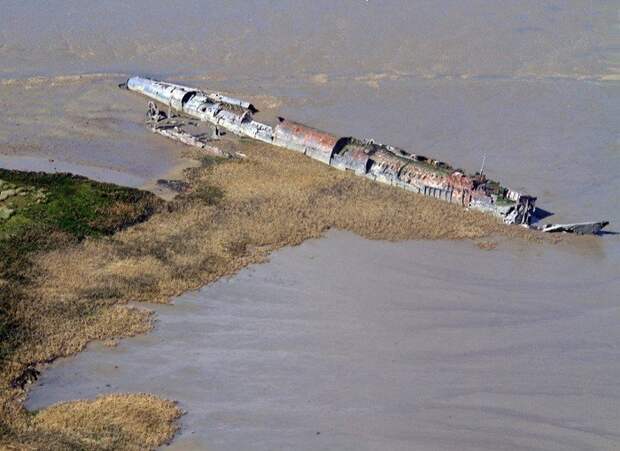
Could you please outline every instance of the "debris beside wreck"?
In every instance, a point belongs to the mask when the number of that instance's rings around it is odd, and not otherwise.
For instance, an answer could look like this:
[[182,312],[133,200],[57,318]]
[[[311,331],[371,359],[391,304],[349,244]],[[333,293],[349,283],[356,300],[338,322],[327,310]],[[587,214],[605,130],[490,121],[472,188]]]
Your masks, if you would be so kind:
[[150,126],[152,132],[159,134],[172,140],[180,142],[186,145],[199,148],[209,155],[225,158],[232,158],[236,156],[212,144],[212,142],[219,139],[219,131],[216,127],[211,128],[210,133],[192,134],[185,130],[186,126],[195,124],[183,120],[177,116],[160,111],[154,102],[149,102],[147,107],[146,120],[147,125]]
[[534,225],[531,227],[544,232],[553,233],[574,233],[579,235],[590,234],[600,234],[602,231],[609,223],[608,221],[603,221],[599,222],[591,222],[567,224],[547,224],[540,226]]
[[[608,225],[608,221],[559,225],[538,225],[536,214],[536,197],[513,190],[487,178],[483,171],[470,175],[443,162],[371,140],[337,136],[294,121],[279,117],[275,127],[253,120],[253,114],[259,111],[250,103],[217,93],[210,93],[179,85],[133,76],[122,87],[146,96],[189,118],[205,122],[239,136],[247,137],[302,153],[314,159],[344,171],[351,171],[372,180],[497,216],[507,224],[516,224],[545,232],[591,233],[598,234]],[[154,131],[172,139],[213,152],[201,135],[190,135],[177,123],[169,124],[170,118],[149,102],[150,120]]]

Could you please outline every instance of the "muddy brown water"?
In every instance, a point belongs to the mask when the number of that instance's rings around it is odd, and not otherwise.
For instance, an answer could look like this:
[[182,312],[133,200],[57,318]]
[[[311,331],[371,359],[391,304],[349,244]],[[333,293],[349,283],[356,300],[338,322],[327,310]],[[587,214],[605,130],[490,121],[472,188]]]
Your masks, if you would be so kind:
[[251,450],[298,449],[396,450],[609,449],[620,447],[620,384],[618,269],[597,246],[552,246],[502,242],[494,252],[482,251],[469,242],[371,242],[346,232],[330,232],[326,238],[276,252],[269,263],[249,267],[235,276],[179,297],[171,306],[157,306],[158,322],[153,334],[124,340],[114,349],[95,344],[76,357],[59,361],[44,372],[26,406],[36,409],[65,399],[92,398],[98,393],[148,391],[178,400],[189,413],[182,419],[182,430],[172,449]]
[[[615,1],[329,1],[183,1],[172,6],[163,0],[22,2],[5,0],[0,18],[0,167],[72,172],[106,181],[147,188],[189,164],[181,147],[149,132],[143,126],[145,100],[115,87],[135,72],[250,98],[269,120],[279,113],[339,134],[370,137],[476,171],[485,155],[488,175],[539,196],[539,206],[556,213],[555,221],[609,219],[615,232],[620,224],[620,100],[620,29]],[[31,393],[30,407],[112,391],[147,390],[179,400],[187,411],[177,448],[219,449],[618,449],[618,384],[620,241],[616,234],[555,247],[501,243],[498,249],[484,253],[471,243],[377,243],[335,231],[328,238],[276,253],[272,262],[178,299],[173,307],[158,307],[159,323],[153,335],[124,341],[114,350],[97,347],[53,366]]]

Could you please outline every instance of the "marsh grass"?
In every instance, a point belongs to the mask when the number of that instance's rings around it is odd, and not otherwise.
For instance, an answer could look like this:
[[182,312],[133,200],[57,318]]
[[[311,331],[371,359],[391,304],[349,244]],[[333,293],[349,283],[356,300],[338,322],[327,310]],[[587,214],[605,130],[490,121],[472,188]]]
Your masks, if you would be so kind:
[[[5,201],[16,210],[14,215],[0,222],[0,378],[1,389],[0,439],[7,447],[43,449],[82,449],[96,447],[103,449],[129,448],[142,449],[145,442],[151,448],[172,437],[173,420],[168,418],[178,416],[178,409],[165,401],[144,395],[108,397],[92,403],[79,403],[60,406],[31,415],[19,407],[19,396],[25,379],[23,371],[31,364],[52,359],[51,349],[63,353],[70,352],[71,344],[63,342],[62,331],[69,323],[80,329],[84,337],[96,337],[103,321],[121,336],[127,327],[134,333],[150,329],[150,314],[133,309],[122,309],[106,301],[112,296],[86,296],[68,302],[58,299],[50,302],[35,295],[32,289],[44,275],[37,270],[36,260],[41,253],[76,245],[85,238],[105,236],[144,220],[163,204],[151,194],[117,186],[99,183],[66,174],[40,174],[0,170],[0,179],[25,193]],[[150,433],[135,434],[135,423],[144,426],[149,415],[151,419]],[[106,414],[122,414],[125,420],[113,422]],[[159,407],[153,415],[153,406]]]
[[91,401],[78,401],[58,404],[38,412],[34,412],[29,415],[28,427],[20,431],[19,437],[15,436],[19,444],[15,449],[76,450],[92,449],[113,450],[136,450],[153,449],[169,441],[176,431],[175,423],[181,413],[174,403],[148,394],[113,394],[99,397]]
[[[0,277],[4,288],[0,293],[0,335],[3,339],[0,345],[0,361],[4,361],[23,339],[23,333],[18,333],[19,325],[15,323],[16,313],[14,309],[21,304],[30,281],[37,275],[32,258],[33,254],[69,246],[78,242],[89,236],[94,237],[110,234],[148,218],[161,203],[151,194],[113,185],[93,182],[84,178],[65,174],[50,174],[0,170],[0,180],[25,190],[23,196],[15,197],[16,213],[7,220],[0,221]],[[95,308],[91,303],[89,309]],[[41,193],[45,193],[42,200]]]
[[[413,239],[473,239],[500,235],[539,240],[538,235],[518,227],[509,227],[482,213],[466,211],[457,206],[383,185],[330,168],[296,153],[265,145],[239,141],[234,149],[248,156],[243,160],[205,159],[200,166],[187,170],[186,177],[193,187],[193,193],[180,195],[146,221],[111,235],[105,233],[115,228],[114,222],[102,224],[98,222],[104,211],[112,211],[127,219],[133,216],[122,207],[82,210],[91,229],[58,221],[53,222],[68,236],[62,245],[37,254],[30,264],[19,269],[25,288],[11,316],[21,327],[15,346],[0,373],[0,380],[5,388],[28,364],[48,361],[80,351],[92,339],[108,340],[148,331],[152,324],[148,312],[126,306],[129,301],[167,302],[173,296],[232,274],[249,264],[264,261],[273,250],[321,236],[329,228],[348,230],[370,239],[398,240]],[[131,421],[111,422],[116,426],[109,430],[102,426],[110,418],[122,418],[122,411],[135,407],[142,412],[162,412],[149,425],[161,421],[164,426],[174,415],[161,407],[161,400],[130,398],[119,405],[117,397],[97,405],[98,414],[84,414],[96,404],[70,403],[30,415],[19,404],[21,390],[5,390],[2,418],[11,443],[42,443],[52,434],[89,449],[129,448],[146,428],[136,414]],[[0,334],[13,336],[10,323]],[[167,436],[154,426],[158,438]],[[75,235],[86,238],[78,242]],[[59,204],[57,215],[64,210]],[[122,220],[123,226],[133,221]],[[11,278],[7,285],[16,285]]]

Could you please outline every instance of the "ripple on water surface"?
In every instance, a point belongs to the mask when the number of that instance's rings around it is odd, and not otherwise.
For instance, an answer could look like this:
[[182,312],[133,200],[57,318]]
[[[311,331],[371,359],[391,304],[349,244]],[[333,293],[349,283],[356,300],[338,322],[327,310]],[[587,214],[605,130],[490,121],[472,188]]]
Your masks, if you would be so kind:
[[620,289],[615,263],[591,241],[580,247],[503,243],[494,251],[481,251],[469,242],[371,242],[345,232],[330,232],[326,238],[276,252],[269,263],[246,268],[236,276],[178,298],[173,306],[157,306],[159,322],[151,335],[124,340],[114,349],[96,345],[74,358],[61,360],[46,371],[27,402],[30,408],[106,392],[147,391],[178,400],[189,413],[183,418],[183,430],[173,446],[179,449],[345,449],[608,449],[620,446],[618,397],[620,312],[615,300]]

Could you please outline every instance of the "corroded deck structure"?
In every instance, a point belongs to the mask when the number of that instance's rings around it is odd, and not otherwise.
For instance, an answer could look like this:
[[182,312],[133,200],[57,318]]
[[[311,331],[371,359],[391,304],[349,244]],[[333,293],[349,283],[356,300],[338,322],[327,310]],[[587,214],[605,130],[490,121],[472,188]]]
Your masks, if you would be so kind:
[[[535,197],[508,188],[480,173],[470,175],[443,162],[371,140],[348,137],[341,137],[280,117],[274,126],[255,121],[253,115],[258,111],[251,103],[217,93],[210,93],[184,86],[140,77],[131,77],[124,86],[130,90],[144,95],[183,115],[206,122],[234,134],[250,138],[305,154],[309,157],[339,169],[353,172],[357,175],[414,192],[496,215],[509,224],[520,224],[528,226],[535,220]],[[596,234],[607,225],[606,221],[591,224],[592,228],[581,227],[573,230],[565,226],[561,231],[576,231],[593,230]],[[544,231],[554,231],[553,227],[532,227]]]

